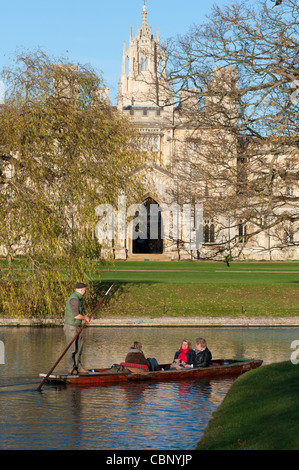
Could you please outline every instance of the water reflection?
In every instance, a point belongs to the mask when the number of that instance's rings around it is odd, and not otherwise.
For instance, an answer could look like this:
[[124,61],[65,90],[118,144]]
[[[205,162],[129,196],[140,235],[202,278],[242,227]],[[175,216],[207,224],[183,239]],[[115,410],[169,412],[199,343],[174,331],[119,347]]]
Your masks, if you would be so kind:
[[[41,371],[47,372],[65,348],[63,332],[60,328],[47,329],[39,328],[0,328],[0,340],[5,344],[5,364],[0,366],[0,449],[193,449],[204,431],[213,411],[217,408],[230,388],[232,380],[197,380],[172,383],[136,383],[106,387],[95,387],[85,388],[44,386],[42,394],[35,391],[40,381],[38,375]],[[298,329],[244,328],[228,329],[207,328],[199,330],[192,328],[86,328],[85,335],[84,364],[88,367],[105,366],[122,361],[132,340],[141,340],[146,354],[157,358],[161,363],[170,361],[182,338],[190,338],[193,343],[197,336],[205,336],[214,357],[252,357],[261,358],[267,363],[289,360],[291,342],[299,337]],[[65,365],[63,361],[57,368],[64,369]]]
[[[195,447],[199,435],[204,429],[212,411],[220,404],[232,381],[224,381],[220,383],[198,381],[186,382],[162,384],[134,384],[93,389],[65,388],[63,394],[61,389],[51,390],[42,393],[43,409],[51,410],[54,415],[63,411],[63,416],[67,417],[63,424],[63,433],[53,435],[49,427],[46,432],[53,444],[54,437],[62,448],[86,449],[191,449]],[[50,422],[49,410],[45,421]]]
[[224,357],[239,358],[263,358],[264,364],[286,360],[290,359],[290,347],[292,340],[299,339],[299,328],[191,328],[156,328],[136,327],[134,328],[93,328],[88,330],[88,338],[93,347],[86,351],[86,359],[89,364],[96,364],[100,367],[105,367],[109,361],[118,362],[124,358],[132,340],[136,339],[142,342],[146,356],[156,357],[160,363],[169,362],[173,357],[183,338],[189,338],[194,346],[195,339],[199,336],[205,337],[215,359]]

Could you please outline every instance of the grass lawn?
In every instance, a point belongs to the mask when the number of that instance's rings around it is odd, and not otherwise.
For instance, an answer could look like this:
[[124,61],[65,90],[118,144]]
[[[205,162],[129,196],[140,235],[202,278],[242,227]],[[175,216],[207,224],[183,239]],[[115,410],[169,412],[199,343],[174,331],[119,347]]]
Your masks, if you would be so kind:
[[[142,261],[137,262],[117,261],[105,267],[99,264],[94,281],[100,281],[92,298],[86,295],[86,305],[88,309],[93,308],[95,302],[113,281],[116,284],[111,295],[107,298],[102,308],[94,316],[114,316],[155,317],[166,316],[179,317],[204,316],[217,317],[221,316],[234,317],[254,317],[258,316],[279,317],[293,317],[299,315],[299,262],[231,262],[230,268],[223,262],[158,262]],[[26,276],[30,270],[25,264],[23,259],[14,261],[16,272],[22,276]],[[0,269],[6,270],[5,259],[0,259]]]
[[235,262],[228,267],[223,263],[161,262],[125,262],[117,261],[113,267],[101,269],[100,278],[105,286],[116,281],[114,292],[100,314],[107,316],[162,316],[242,316],[297,316],[299,312],[299,263]]
[[299,409],[298,405],[299,387],[298,375],[299,371],[299,365],[294,365],[290,361],[264,366],[249,372],[238,378],[233,384],[221,405],[214,414],[203,436],[195,449],[200,450],[299,450],[299,443],[298,425],[299,419]]

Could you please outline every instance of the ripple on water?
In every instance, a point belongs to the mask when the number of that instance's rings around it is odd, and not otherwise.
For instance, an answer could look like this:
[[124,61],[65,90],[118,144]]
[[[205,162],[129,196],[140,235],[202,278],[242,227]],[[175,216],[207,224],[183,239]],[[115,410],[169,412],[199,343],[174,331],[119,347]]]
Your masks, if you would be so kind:
[[[143,383],[81,389],[70,387],[44,386],[41,393],[35,391],[40,382],[38,374],[49,370],[65,347],[63,332],[59,329],[38,329],[0,328],[0,339],[5,345],[5,364],[0,366],[0,449],[183,449],[194,449],[212,415],[225,396],[231,385],[231,381],[222,380],[157,383]],[[215,357],[259,357],[267,363],[289,360],[292,340],[298,340],[298,329],[282,328],[242,328],[207,328],[200,332],[193,328],[91,328],[86,331],[84,347],[84,362],[91,366],[103,366],[119,362],[125,355],[132,340],[140,340],[147,354],[158,358],[161,363],[168,361],[184,336],[193,339],[204,334]],[[66,367],[62,360],[59,368]],[[111,344],[119,347],[111,348]]]

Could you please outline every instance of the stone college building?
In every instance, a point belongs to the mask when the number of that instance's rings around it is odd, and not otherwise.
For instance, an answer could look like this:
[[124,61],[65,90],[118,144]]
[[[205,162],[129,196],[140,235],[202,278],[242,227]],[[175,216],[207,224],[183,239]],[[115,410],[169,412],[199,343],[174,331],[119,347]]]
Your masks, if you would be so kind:
[[[212,210],[213,206],[212,202],[216,195],[220,202],[226,192],[232,190],[222,181],[219,185],[206,180],[202,174],[206,164],[207,144],[211,135],[215,142],[221,141],[225,148],[233,139],[229,136],[224,136],[221,130],[214,132],[212,128],[194,126],[190,118],[192,108],[197,107],[196,98],[187,90],[182,94],[180,103],[176,104],[172,98],[172,92],[166,77],[166,60],[164,48],[159,41],[159,29],[155,38],[148,23],[146,5],[141,11],[141,23],[135,36],[130,28],[129,43],[124,42],[122,66],[117,99],[117,108],[131,119],[150,156],[143,174],[146,182],[143,202],[147,215],[146,237],[138,236],[138,226],[127,228],[126,237],[121,239],[118,234],[108,247],[107,254],[117,259],[138,260],[229,260],[232,256],[241,260],[291,260],[298,259],[298,238],[296,224],[275,225],[275,229],[256,230],[256,235],[249,237],[250,233],[256,229],[252,223],[240,218],[236,210],[232,213]],[[170,225],[174,223],[174,217],[184,217],[176,212],[174,208],[189,208],[188,214],[191,219],[191,231],[196,229],[200,232],[199,243],[190,243],[180,224],[175,236],[165,229],[166,224],[162,210],[150,211],[150,207],[171,208],[172,214]],[[235,69],[229,67],[224,70],[215,70],[215,86],[224,86],[229,90],[236,86],[237,79]],[[295,198],[298,191],[298,183],[293,183],[282,189]],[[293,164],[290,159],[291,151],[280,157],[282,168]],[[228,97],[224,103],[228,114],[233,111],[235,103]],[[196,208],[199,208],[200,223],[195,228]],[[242,159],[236,157],[234,165],[238,171]],[[155,227],[154,231],[156,236],[152,236],[151,225]],[[214,99],[211,92],[210,104]]]

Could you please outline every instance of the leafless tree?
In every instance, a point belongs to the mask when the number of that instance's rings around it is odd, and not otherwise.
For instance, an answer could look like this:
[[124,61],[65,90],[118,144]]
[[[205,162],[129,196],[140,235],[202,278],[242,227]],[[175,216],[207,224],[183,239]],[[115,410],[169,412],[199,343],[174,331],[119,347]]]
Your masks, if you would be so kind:
[[257,8],[252,8],[244,1],[222,8],[215,6],[207,22],[202,25],[194,25],[185,36],[169,40],[167,47],[167,66],[171,88],[177,107],[176,127],[189,129],[179,140],[177,166],[179,184],[176,197],[186,201],[198,201],[204,204],[207,225],[206,238],[206,257],[239,256],[247,249],[255,247],[256,254],[266,251],[273,254],[282,248],[299,245],[299,240],[296,236],[299,218],[298,114],[299,88],[298,54],[299,50],[298,35],[299,6],[295,0],[285,0],[283,9],[273,9],[266,0]]

